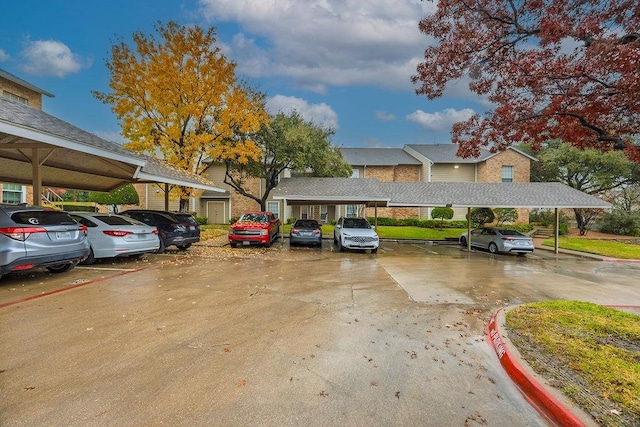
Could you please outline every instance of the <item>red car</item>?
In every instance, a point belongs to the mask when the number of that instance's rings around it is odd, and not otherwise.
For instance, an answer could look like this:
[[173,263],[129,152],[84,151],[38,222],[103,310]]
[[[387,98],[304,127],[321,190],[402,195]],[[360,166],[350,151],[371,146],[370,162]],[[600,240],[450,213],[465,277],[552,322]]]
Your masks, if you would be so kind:
[[254,244],[261,245],[267,247],[277,238],[279,234],[280,221],[272,212],[247,212],[240,217],[237,222],[230,226],[230,230],[228,236],[231,247],[235,247],[239,244],[247,246]]

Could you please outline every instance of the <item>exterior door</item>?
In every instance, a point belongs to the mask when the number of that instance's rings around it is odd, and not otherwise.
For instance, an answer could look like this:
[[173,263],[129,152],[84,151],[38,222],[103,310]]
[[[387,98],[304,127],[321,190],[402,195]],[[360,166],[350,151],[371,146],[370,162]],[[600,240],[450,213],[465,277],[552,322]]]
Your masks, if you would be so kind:
[[207,204],[207,222],[210,224],[224,224],[227,222],[225,206],[225,201],[208,201]]

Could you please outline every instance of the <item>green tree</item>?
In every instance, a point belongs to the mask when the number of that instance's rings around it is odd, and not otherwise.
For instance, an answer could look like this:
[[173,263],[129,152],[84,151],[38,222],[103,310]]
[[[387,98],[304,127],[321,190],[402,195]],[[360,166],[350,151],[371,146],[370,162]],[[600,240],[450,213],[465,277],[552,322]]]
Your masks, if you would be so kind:
[[505,223],[510,223],[515,222],[518,218],[518,214],[516,208],[496,208],[492,210],[494,211],[496,221],[498,225],[502,225]]
[[454,210],[450,207],[436,207],[432,209],[431,214],[432,219],[441,219],[441,228],[445,219],[449,220],[453,218],[454,214]]
[[111,206],[114,213],[118,213],[119,205],[125,205],[129,204],[136,205],[139,203],[139,195],[132,184],[128,184],[110,192],[89,192],[89,201]]
[[[248,158],[246,163],[232,158],[221,159],[226,165],[225,182],[242,195],[256,201],[263,211],[266,207],[266,202],[271,191],[276,187],[283,172],[288,169],[294,172],[320,177],[347,177],[351,175],[351,167],[345,162],[339,149],[331,144],[330,140],[333,130],[321,128],[304,119],[296,112],[289,114],[279,113],[272,118],[269,124],[263,125],[261,129],[251,137],[263,153],[259,159]],[[264,186],[261,193],[257,194],[251,189],[250,182],[256,178],[264,180]]]
[[[111,74],[110,93],[93,92],[95,97],[111,107],[120,121],[123,135],[128,139],[127,148],[161,158],[181,169],[201,175],[207,167],[203,160],[214,158],[231,159],[239,163],[260,159],[260,148],[247,136],[259,129],[268,117],[264,109],[264,95],[249,88],[235,77],[235,64],[226,58],[217,44],[214,27],[205,30],[197,26],[181,26],[174,22],[164,25],[160,23],[155,27],[160,39],[137,32],[133,34],[134,47],[130,47],[121,39],[111,50],[111,60],[106,64]],[[179,198],[181,211],[186,212],[193,188],[175,186],[171,191],[172,197]]]
[[[470,221],[480,227],[483,227],[486,223],[491,223],[495,220],[495,216],[491,208],[472,208],[470,214]],[[466,217],[469,219],[469,216]]]
[[[620,151],[603,152],[597,149],[590,148],[582,149],[556,141],[550,141],[539,151],[534,154],[539,160],[532,170],[531,181],[548,182],[561,182],[571,187],[592,195],[604,197],[613,190],[638,182],[638,164],[630,160]],[[581,235],[585,235],[591,224],[601,214],[602,210],[584,209],[574,209],[575,218]]]

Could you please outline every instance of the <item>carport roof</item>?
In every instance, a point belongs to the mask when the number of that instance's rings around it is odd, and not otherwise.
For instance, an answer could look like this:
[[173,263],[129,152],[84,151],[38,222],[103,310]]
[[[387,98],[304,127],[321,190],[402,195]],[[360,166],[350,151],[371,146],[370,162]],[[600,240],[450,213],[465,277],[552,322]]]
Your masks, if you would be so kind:
[[[161,182],[215,191],[223,191],[210,182],[194,174],[187,173],[159,160],[132,152],[115,143],[107,141],[42,111],[8,100],[0,98],[0,182],[6,182],[37,185],[33,182],[37,172],[40,176],[42,185],[47,186],[96,191],[110,191],[127,183],[140,182]],[[35,172],[34,162],[40,165],[39,171]]]
[[273,199],[283,200],[290,205],[315,204],[364,204],[381,207],[432,207],[449,205],[453,207],[502,207],[525,208],[611,208],[611,204],[561,183],[484,183],[440,182],[381,182],[374,178],[283,178],[273,192]]
[[364,204],[382,206],[386,206],[390,201],[387,191],[376,178],[333,178],[311,177],[283,178],[273,192],[273,199],[278,200],[285,200],[288,205],[305,204]]

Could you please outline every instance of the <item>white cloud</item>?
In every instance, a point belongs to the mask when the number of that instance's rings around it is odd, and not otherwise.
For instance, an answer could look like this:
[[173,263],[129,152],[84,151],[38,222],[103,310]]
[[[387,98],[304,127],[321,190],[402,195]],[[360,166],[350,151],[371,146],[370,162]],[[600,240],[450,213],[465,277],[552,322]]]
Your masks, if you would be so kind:
[[0,62],[3,62],[9,60],[10,56],[8,53],[7,53],[2,49],[0,49]]
[[54,40],[40,40],[28,42],[22,53],[22,55],[26,62],[22,67],[25,72],[34,75],[49,75],[59,77],[64,77],[69,74],[77,73],[84,67],[91,64],[87,61],[83,61],[81,57],[71,52],[68,46],[61,42]]
[[379,120],[384,122],[393,121],[397,118],[394,114],[382,111],[376,111],[375,113],[375,117]]
[[292,84],[322,93],[327,85],[379,85],[393,89],[412,90],[411,78],[429,40],[417,30],[418,20],[435,11],[435,3],[416,0],[371,0],[364,2],[360,0],[200,0],[203,15],[213,22],[237,22],[242,29],[242,34],[236,35],[231,43],[231,51],[241,73],[253,76],[285,76],[293,79]]
[[443,133],[451,130],[452,125],[457,122],[465,121],[475,114],[474,110],[468,108],[460,110],[449,108],[441,112],[427,113],[421,110],[418,110],[406,116],[407,120],[417,123],[423,130]]
[[338,126],[338,118],[336,112],[328,105],[324,103],[316,104],[310,104],[305,100],[295,97],[279,95],[275,95],[267,100],[266,107],[270,113],[275,114],[281,112],[288,114],[295,111],[304,119],[324,128],[329,128],[336,130]]

